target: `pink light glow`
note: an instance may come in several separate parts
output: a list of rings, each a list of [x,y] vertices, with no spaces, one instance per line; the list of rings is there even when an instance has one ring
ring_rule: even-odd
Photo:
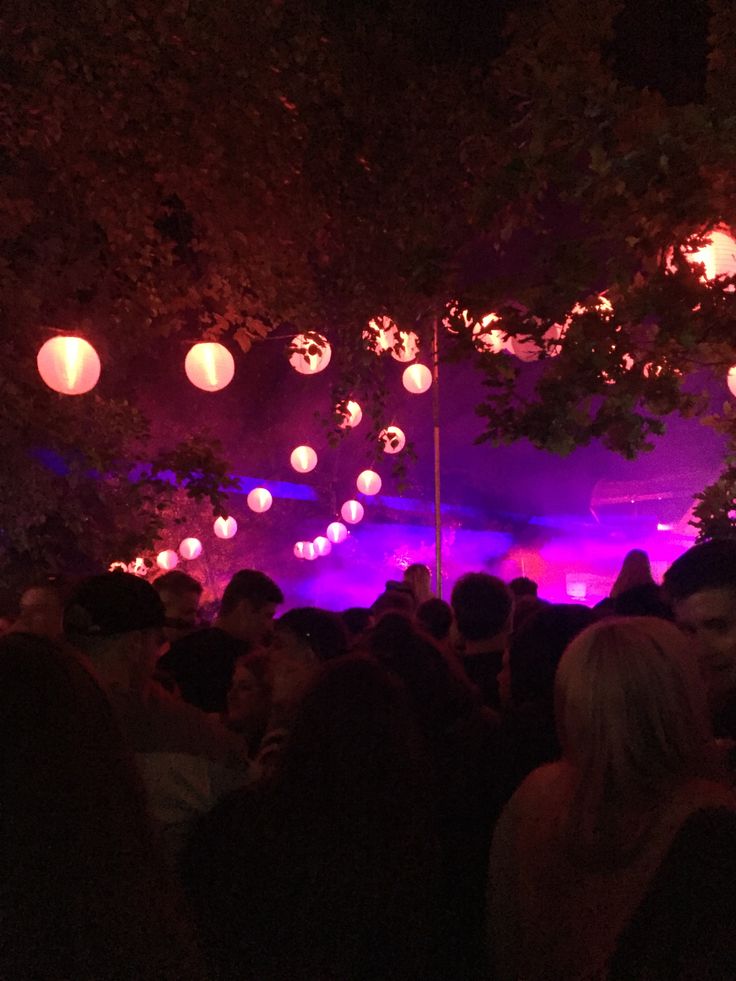
[[[306,335],[300,334],[295,337],[290,346],[292,353],[289,359],[290,363],[295,370],[302,374],[313,374],[321,372],[329,365],[331,358],[331,347],[324,335],[314,335],[313,339]],[[308,349],[313,346],[319,347],[319,351],[312,352]]]
[[[216,392],[226,387],[233,380],[235,368],[233,356],[221,343],[203,342],[194,345],[189,351],[185,360],[185,372],[190,382],[201,390],[209,392]]]
[[[400,452],[404,449],[406,442],[406,438],[404,433],[398,426],[388,426],[379,433],[379,440],[383,446],[383,451],[388,454],[395,454]]]
[[[303,445],[299,445],[292,451],[290,459],[291,465],[296,472],[304,474],[311,472],[316,467],[318,460],[317,454],[311,446]]]
[[[375,495],[380,492],[382,485],[381,477],[375,471],[369,470],[365,470],[359,474],[356,483],[357,488],[360,492],[369,496]]]
[[[349,400],[346,405],[347,416],[344,417],[340,423],[340,428],[354,428],[362,421],[362,408],[356,401]]]
[[[234,537],[238,529],[237,521],[232,517],[224,517],[220,516],[214,521],[213,529],[216,536],[221,539],[230,539]]]
[[[320,557],[328,556],[332,550],[332,544],[328,538],[324,536],[319,536],[314,539],[313,544],[316,554]]]
[[[186,560],[193,560],[199,557],[202,552],[202,545],[198,538],[192,537],[184,538],[179,546],[179,555]]]
[[[412,394],[421,394],[427,391],[431,387],[432,381],[432,375],[430,370],[427,366],[420,364],[414,364],[407,367],[403,374],[402,381],[405,389]]]
[[[348,529],[340,522],[336,521],[329,524],[326,530],[326,536],[333,544],[339,544],[345,541],[348,536]]]
[[[341,513],[343,520],[350,524],[356,524],[360,522],[364,516],[364,509],[361,503],[355,500],[348,500],[341,506]]]
[[[273,502],[273,498],[270,492],[265,488],[259,487],[251,490],[247,496],[247,503],[249,508],[256,513],[266,513],[271,507]]]
[[[91,344],[81,337],[65,336],[57,336],[45,342],[38,352],[37,365],[40,376],[47,386],[58,393],[68,395],[80,395],[89,392],[98,382],[101,370],[100,359]]]
[[[179,559],[175,550],[167,549],[158,553],[156,560],[158,567],[164,570],[169,571],[175,568],[178,564]]]

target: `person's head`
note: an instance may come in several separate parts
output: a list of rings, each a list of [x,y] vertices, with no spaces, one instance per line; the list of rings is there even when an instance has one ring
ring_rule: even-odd
[[[84,579],[72,592],[65,607],[63,622],[65,636],[70,644],[90,657],[104,683],[139,689],[145,687],[151,679],[158,659],[167,646],[164,630],[165,620],[164,607],[158,594],[150,583],[132,574],[116,571]]]
[[[632,549],[625,557],[621,569],[615,581],[610,594],[614,599],[621,594],[634,587],[654,583],[648,554],[641,549]]]
[[[526,597],[528,596],[537,597],[538,593],[538,584],[531,579],[525,576],[520,576],[511,580],[508,585],[514,598]]]
[[[19,605],[19,613],[14,625],[14,630],[29,633],[56,641],[62,637],[62,623],[64,604],[69,592],[69,586],[61,577],[51,576],[30,584],[21,595]]]
[[[425,565],[421,563],[412,563],[404,570],[403,582],[411,588],[417,605],[422,603],[431,598],[431,574],[429,568]]]
[[[172,642],[190,633],[197,627],[199,605],[203,587],[195,578],[180,570],[171,570],[156,578],[153,584],[163,603],[166,617],[166,637]]]
[[[276,583],[260,570],[244,569],[235,573],[224,591],[217,623],[223,629],[236,638],[256,645],[269,642],[273,631],[273,620],[277,606],[284,601],[283,593]]]
[[[400,613],[409,618],[414,616],[416,605],[413,593],[408,587],[404,587],[400,584],[388,581],[384,592],[377,597],[370,609],[374,622],[389,613]]]
[[[466,573],[456,583],[452,591],[451,602],[459,634],[466,644],[487,641],[498,642],[499,647],[504,645],[511,628],[512,598],[510,590],[502,580],[486,573]]]
[[[348,650],[348,636],[343,622],[339,614],[313,607],[304,607],[290,610],[281,616],[277,622],[274,648],[297,657],[311,651],[320,662],[330,661],[344,656]]]
[[[704,688],[695,659],[684,636],[674,625],[658,618],[608,618],[584,630],[570,643],[559,664],[555,684],[555,707],[558,730],[564,755],[580,775],[579,786],[592,811],[607,801],[626,802],[658,797],[690,776],[702,774],[711,733],[708,721]]]
[[[243,656],[236,660],[231,683],[227,696],[227,706],[225,718],[228,727],[244,735],[251,753],[255,752],[265,732],[271,707],[272,689],[270,673],[270,660],[266,654],[256,653]]]
[[[677,559],[664,575],[664,591],[672,606],[676,622],[694,642],[708,690],[712,707],[717,711],[736,690],[736,542],[728,540],[713,540],[693,547]]]
[[[341,616],[348,634],[349,642],[353,643],[359,640],[363,633],[372,625],[373,617],[370,609],[361,607],[353,607],[342,611]]]
[[[453,622],[453,611],[449,604],[438,598],[430,598],[419,606],[416,613],[416,623],[436,641],[443,641],[447,639]]]

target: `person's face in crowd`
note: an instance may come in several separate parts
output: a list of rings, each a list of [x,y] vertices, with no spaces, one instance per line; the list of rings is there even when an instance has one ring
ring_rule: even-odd
[[[268,693],[253,672],[239,658],[236,663],[230,688],[227,697],[227,725],[237,731],[254,734],[262,730],[268,719],[270,705]]]
[[[51,640],[58,640],[61,636],[62,630],[63,607],[59,597],[55,590],[41,587],[26,590],[23,594],[20,601],[20,613],[15,625],[15,629],[47,638]]]
[[[191,591],[180,594],[175,594],[167,590],[162,590],[159,594],[165,608],[165,614],[168,621],[172,621],[172,625],[165,627],[167,639],[172,642],[191,633],[196,630],[200,599],[200,595],[195,591]]]
[[[736,593],[729,587],[703,590],[675,603],[674,610],[677,623],[686,634],[693,638],[704,679],[707,684],[711,706],[717,710],[736,692]]]
[[[255,645],[263,645],[267,646],[271,643],[273,635],[273,622],[276,611],[276,603],[267,603],[257,607],[249,600],[243,598],[237,606],[237,629],[239,638]]]

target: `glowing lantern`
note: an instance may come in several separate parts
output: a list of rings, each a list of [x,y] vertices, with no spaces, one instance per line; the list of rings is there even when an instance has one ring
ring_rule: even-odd
[[[84,338],[68,336],[57,336],[46,341],[39,350],[37,357],[37,365],[40,376],[47,386],[59,393],[67,395],[79,395],[87,393],[97,384],[101,369],[100,360],[94,348]]]
[[[179,559],[175,550],[167,549],[158,553],[156,560],[158,567],[164,570],[169,571],[175,568],[178,564]]]
[[[315,560],[318,556],[313,542],[304,542],[303,556],[306,560],[311,561]]]
[[[413,332],[398,331],[398,343],[391,348],[391,356],[396,360],[403,363],[407,363],[414,360],[418,354],[419,348],[417,335]]]
[[[148,571],[148,567],[143,557],[139,556],[128,566],[128,572],[139,577],[145,577]]]
[[[302,374],[312,374],[320,372],[327,367],[331,359],[331,346],[323,335],[314,333],[297,335],[292,342],[289,349],[292,352],[289,359],[290,363],[295,370]]]
[[[303,541],[299,541],[295,543],[293,551],[296,558],[302,559],[305,558],[305,547],[307,543]]]
[[[214,521],[213,529],[216,536],[221,539],[230,539],[234,537],[238,529],[237,521],[232,517],[226,517],[220,516]]]
[[[350,524],[356,524],[360,522],[364,515],[364,509],[361,503],[355,500],[348,500],[342,505],[341,512],[342,519]]]
[[[481,321],[473,326],[472,331],[473,342],[477,350],[495,354],[501,353],[507,345],[504,331],[495,328],[488,329],[491,324],[499,322],[500,318],[494,313],[489,313],[483,317]]]
[[[396,426],[388,426],[379,433],[379,440],[383,445],[383,451],[388,454],[395,454],[400,452],[405,447],[406,441],[405,435],[401,429]]]
[[[128,568],[128,563],[121,561],[113,561],[108,567],[108,571],[112,572],[117,571],[127,572]]]
[[[523,335],[509,338],[508,347],[509,352],[523,362],[530,362],[538,360],[542,352],[542,349],[533,338]]]
[[[354,428],[362,421],[362,408],[357,402],[350,400],[345,406],[345,412],[348,414],[344,414],[339,428]]]
[[[685,258],[691,265],[699,263],[704,265],[704,279],[709,282],[720,276],[736,276],[736,242],[726,226],[720,225],[709,234],[709,240],[703,247],[694,252],[686,254]]]
[[[405,389],[412,394],[421,394],[427,391],[430,387],[432,383],[432,375],[430,370],[427,366],[420,364],[412,364],[404,370],[402,379]]]
[[[345,541],[348,535],[348,529],[340,522],[336,521],[329,524],[326,530],[326,535],[330,542],[334,544],[339,544]]]
[[[211,342],[202,342],[194,345],[189,351],[185,360],[185,372],[190,382],[197,387],[208,392],[216,392],[226,387],[233,379],[235,368],[233,356],[222,344]]]
[[[365,470],[359,474],[356,482],[357,488],[361,493],[371,496],[379,493],[382,485],[381,477],[375,472],[371,470]]]
[[[304,474],[311,472],[316,467],[318,458],[314,449],[306,445],[300,445],[292,451],[290,459],[291,465],[296,472]]]
[[[381,316],[376,319],[369,320],[368,328],[363,333],[363,338],[368,348],[378,355],[382,354],[389,350],[391,350],[396,342],[398,330],[395,323],[388,316]]]
[[[182,540],[178,550],[181,557],[187,560],[193,560],[199,557],[202,552],[202,544],[197,538],[189,537]]]
[[[727,376],[727,383],[730,393],[736,398],[736,365],[734,365],[729,368]]]
[[[323,557],[329,555],[332,549],[332,543],[324,536],[317,536],[312,543],[318,557]]]
[[[272,494],[265,488],[259,487],[251,490],[247,497],[247,503],[249,508],[256,513],[264,513],[271,508],[273,501]]]

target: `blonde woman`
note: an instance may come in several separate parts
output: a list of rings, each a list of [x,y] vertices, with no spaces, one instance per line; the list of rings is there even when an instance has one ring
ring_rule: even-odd
[[[534,771],[515,793],[499,820],[492,845],[489,912],[492,952],[498,978],[537,981],[616,978],[726,978],[736,972],[736,812],[730,791],[715,779],[720,773],[709,730],[703,686],[683,635],[670,623],[652,618],[605,620],[585,630],[569,645],[560,663],[555,682],[555,712],[563,754],[561,761]]]

